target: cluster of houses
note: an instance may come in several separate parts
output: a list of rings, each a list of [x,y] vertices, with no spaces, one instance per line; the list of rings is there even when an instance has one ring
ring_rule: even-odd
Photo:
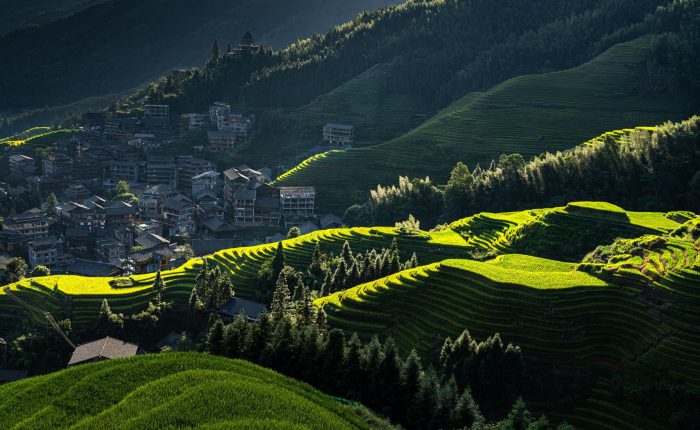
[[[143,118],[133,121],[118,120],[119,126],[100,114],[87,114],[83,128],[69,139],[60,141],[44,151],[39,161],[26,154],[14,154],[9,157],[10,174],[14,182],[25,184],[13,187],[0,182],[0,199],[5,188],[8,193],[29,193],[33,196],[57,195],[58,203],[52,207],[35,208],[4,218],[0,232],[0,259],[21,255],[33,267],[41,265],[51,268],[54,272],[104,276],[125,273],[140,273],[167,269],[181,264],[176,238],[190,236],[195,254],[202,255],[222,248],[260,242],[240,239],[242,231],[259,228],[271,234],[258,240],[279,241],[290,227],[297,226],[304,233],[320,229],[341,226],[341,219],[330,214],[320,216],[315,213],[316,192],[314,187],[278,187],[271,184],[273,171],[268,168],[255,169],[243,164],[219,172],[212,161],[193,155],[164,155],[156,149],[167,136],[168,107],[148,105]],[[223,115],[232,118],[227,106],[219,103],[212,106],[210,112],[220,123]],[[128,183],[131,196],[116,196],[112,199],[102,197],[116,194],[116,188],[121,181]],[[136,128],[126,131],[125,124],[133,124]]]

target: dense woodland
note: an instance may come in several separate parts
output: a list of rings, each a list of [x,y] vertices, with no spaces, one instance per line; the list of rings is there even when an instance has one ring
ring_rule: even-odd
[[[174,101],[175,111],[195,110],[211,102],[211,90],[216,87],[220,96],[230,102],[255,106],[299,106],[329,91],[376,64],[392,63],[391,77],[384,89],[385,93],[408,93],[421,95],[427,112],[442,107],[469,92],[486,88],[513,76],[565,69],[581,64],[615,44],[652,32],[661,33],[678,29],[684,9],[693,7],[692,1],[628,0],[617,1],[593,0],[570,2],[539,0],[525,3],[507,0],[497,2],[450,0],[409,2],[395,7],[360,14],[353,22],[337,27],[326,34],[302,40],[275,54],[272,63],[258,68],[252,73],[238,61],[214,62],[177,88],[169,88],[176,96]],[[229,81],[234,74],[245,84],[242,88],[236,85],[221,87],[221,81]]]
[[[631,210],[649,210],[668,211],[681,208],[698,212],[700,207],[700,117],[695,116],[687,121],[663,125],[653,132],[639,131],[619,140],[607,136],[602,143],[580,146],[566,153],[544,154],[527,161],[519,154],[503,155],[486,169],[476,165],[471,169],[462,163],[456,165],[447,184],[443,186],[434,185],[429,178],[400,178],[398,185],[377,188],[365,204],[352,206],[346,211],[345,220],[354,225],[371,225],[392,223],[405,219],[411,214],[428,226],[457,219],[481,211],[508,211],[536,207],[552,207],[579,200],[603,200],[613,202]]]
[[[0,56],[5,64],[13,64],[0,71],[0,111],[64,104],[85,98],[127,92],[173,69],[199,65],[205,58],[214,39],[236,43],[248,29],[268,45],[278,49],[307,34],[324,31],[333,24],[349,19],[359,11],[384,6],[392,2],[386,0],[330,1],[305,0],[292,2],[275,0],[230,2],[222,0],[212,0],[195,4],[185,0],[118,0],[102,2],[73,14],[44,24],[25,27],[5,34],[0,31]],[[13,5],[0,2],[4,14],[5,8],[13,9]]]

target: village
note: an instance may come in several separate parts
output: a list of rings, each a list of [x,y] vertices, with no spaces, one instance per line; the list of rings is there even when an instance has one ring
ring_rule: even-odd
[[[316,190],[312,185],[301,187],[274,186],[275,171],[267,166],[254,168],[244,164],[217,170],[217,162],[223,155],[233,153],[249,139],[256,126],[255,113],[234,111],[228,103],[215,102],[204,112],[186,113],[171,121],[170,106],[147,104],[140,116],[95,112],[83,114],[81,126],[69,138],[57,141],[51,147],[37,151],[12,150],[5,182],[0,183],[0,201],[5,213],[0,234],[0,264],[15,256],[25,259],[31,268],[45,266],[53,273],[99,276],[129,275],[170,269],[183,264],[188,258],[210,254],[220,249],[274,242],[286,238],[292,227],[298,235],[343,225],[340,217],[334,214],[318,214],[316,210]],[[352,125],[326,124],[319,132],[320,142],[309,153],[353,146],[354,132]],[[206,130],[206,144],[194,145],[189,155],[169,155],[167,148],[177,136],[194,130]],[[7,210],[9,200],[31,202],[32,207],[17,212],[15,203]],[[236,52],[243,49],[256,49],[253,40],[244,38]]]

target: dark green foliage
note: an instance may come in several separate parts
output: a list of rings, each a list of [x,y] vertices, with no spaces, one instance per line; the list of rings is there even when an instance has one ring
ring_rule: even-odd
[[[48,267],[42,265],[38,265],[30,271],[29,276],[31,277],[35,277],[48,276],[52,273]]]
[[[0,109],[33,107],[60,104],[102,94],[113,94],[134,88],[177,65],[190,66],[203,63],[214,39],[236,43],[248,28],[255,34],[268,34],[263,43],[280,48],[302,36],[325,30],[330,26],[348,19],[361,10],[386,5],[387,1],[375,0],[318,2],[314,1],[289,2],[276,0],[231,2],[223,0],[212,0],[193,8],[191,2],[184,0],[170,0],[166,7],[158,0],[121,0],[106,2],[73,15],[38,26],[26,28],[0,36],[0,57],[13,67],[3,69],[0,81]],[[211,76],[207,73],[198,78],[211,84]],[[216,94],[207,92],[201,96],[212,97]],[[256,64],[256,68],[266,65],[264,61]],[[255,69],[249,69],[246,77]]]
[[[567,153],[544,154],[524,163],[519,155],[503,156],[486,170],[477,165],[472,171],[462,163],[458,163],[453,170],[444,191],[434,187],[428,196],[423,196],[423,200],[443,200],[445,205],[436,205],[433,211],[421,219],[428,225],[463,217],[468,214],[483,211],[492,212],[518,210],[529,207],[557,205],[579,200],[604,200],[623,206],[631,210],[669,210],[681,207],[700,212],[700,187],[696,185],[700,164],[700,117],[695,116],[683,122],[663,125],[653,132],[637,131],[618,139],[608,136],[593,144],[580,146]],[[406,178],[402,178],[398,187],[378,188],[363,208],[368,215],[362,220],[392,222],[406,217],[416,197]],[[350,207],[348,216],[358,211]]]
[[[205,259],[201,269],[195,280],[195,285],[191,294],[189,302],[192,309],[197,310],[201,310],[209,313],[218,311],[218,309],[232,299],[235,295],[234,288],[231,282],[230,275],[226,272],[222,271],[218,265],[213,270],[209,270]]]
[[[335,329],[328,331],[314,323],[306,323],[291,305],[285,313],[277,310],[263,316],[258,324],[250,323],[241,315],[224,327],[218,319],[211,328],[206,343],[208,351],[234,358],[240,357],[272,368],[293,377],[306,381],[331,394],[360,401],[410,429],[457,429],[484,424],[485,420],[472,394],[475,389],[489,406],[484,409],[487,417],[494,419],[505,417],[518,394],[521,385],[523,374],[520,349],[511,345],[504,346],[497,335],[480,343],[473,341],[467,331],[455,342],[447,340],[443,351],[444,363],[438,372],[424,367],[414,350],[404,360],[391,337],[382,343],[376,336],[364,344],[355,334],[348,339],[342,330]],[[514,410],[504,423],[510,420],[520,423],[530,420],[530,414],[517,402]]]
[[[18,257],[11,258],[5,263],[1,278],[3,285],[19,281],[25,277],[29,266],[23,258]]]

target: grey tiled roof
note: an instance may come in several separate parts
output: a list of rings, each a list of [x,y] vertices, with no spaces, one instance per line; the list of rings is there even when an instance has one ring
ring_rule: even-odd
[[[102,339],[81,345],[76,348],[68,364],[69,366],[96,359],[109,359],[129,357],[137,355],[138,345],[126,342],[111,337],[107,337]]]

